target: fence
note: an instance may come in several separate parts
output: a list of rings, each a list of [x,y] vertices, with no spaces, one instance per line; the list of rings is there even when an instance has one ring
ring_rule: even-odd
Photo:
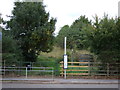
[[[83,76],[88,75],[86,76],[90,75],[88,76],[96,75],[94,76],[98,75],[96,76],[102,76],[100,75],[105,76],[111,76],[120,75],[119,71],[120,67],[120,63],[103,63],[105,64],[98,62],[68,62],[68,68],[66,70],[66,75],[70,76],[70,75],[74,76],[78,75],[76,76]],[[61,70],[60,71],[62,72],[60,74],[63,76],[64,75],[63,62],[64,61],[60,62],[61,66],[60,64]]]
[[[105,64],[98,62],[68,62],[68,69],[67,67],[66,72],[67,76],[115,76],[120,75],[120,72],[118,72],[120,68],[120,63],[103,63]],[[64,75],[63,62],[63,61],[59,63],[58,62],[55,66],[54,64],[55,67],[35,67],[36,66],[32,67],[16,67],[18,66],[11,67],[3,66],[0,71],[2,72],[4,78],[5,77],[23,77],[27,78],[32,76],[35,77],[44,78],[48,77],[52,78],[57,75],[57,76],[61,75],[62,76]],[[52,66],[52,64],[50,65]]]
[[[27,78],[32,76],[36,76],[34,77],[39,76],[39,78],[42,77],[42,78],[46,77],[44,78],[48,77],[53,78],[54,74],[54,70],[53,67],[1,67],[1,70],[3,77],[23,77]]]

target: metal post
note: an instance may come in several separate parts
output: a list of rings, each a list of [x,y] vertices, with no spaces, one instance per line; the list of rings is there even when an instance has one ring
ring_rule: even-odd
[[[66,55],[66,38],[65,36],[64,43],[64,55]],[[66,69],[64,69],[64,77],[66,80]]]
[[[107,76],[109,76],[109,63],[107,63]]]
[[[66,69],[64,69],[64,79],[66,79]]]
[[[52,79],[54,82],[54,70],[52,66]]]
[[[64,55],[66,55],[66,38],[65,36],[64,45]]]
[[[72,48],[71,58],[71,62],[73,62],[73,50]],[[70,64],[73,65],[73,63]]]
[[[5,59],[4,61],[4,77],[5,75]]]
[[[27,66],[26,68],[26,79],[27,77]]]

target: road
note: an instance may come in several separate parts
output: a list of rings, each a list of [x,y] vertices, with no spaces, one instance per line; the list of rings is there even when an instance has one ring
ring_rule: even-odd
[[[2,86],[2,88],[118,88],[118,84],[27,84],[13,83],[3,83]]]

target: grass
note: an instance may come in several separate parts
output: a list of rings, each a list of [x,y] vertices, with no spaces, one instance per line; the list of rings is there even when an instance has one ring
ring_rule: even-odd
[[[38,56],[37,62],[33,63],[32,66],[33,67],[53,67],[54,69],[54,75],[60,75],[60,71],[61,72],[60,70],[63,68],[60,67],[60,63],[58,62],[63,61],[63,59],[64,49],[63,49],[59,47],[54,46],[54,48],[52,52],[46,53],[43,52],[39,54],[41,55]],[[87,54],[91,53],[85,50],[76,50],[76,55],[80,56],[78,55],[82,54]],[[68,49],[67,50],[68,60],[71,61],[71,58],[72,50]],[[40,74],[40,72],[36,73],[38,72],[33,72],[32,74],[32,71],[31,72],[27,72],[32,75],[33,74],[41,75]],[[73,69],[80,70],[85,70],[88,68],[75,68]],[[34,69],[32,67],[32,70],[38,70],[42,70],[40,69],[34,68]],[[77,73],[79,71],[68,71],[71,72]],[[25,74],[25,72],[20,72],[21,74]],[[84,71],[81,71],[82,74]],[[76,57],[75,55],[74,57]],[[74,59],[75,61],[75,58]]]
[[[62,48],[58,47],[54,47],[53,51],[48,53],[46,53],[42,52],[41,55],[41,56],[50,57],[57,58],[61,58],[63,56],[64,52],[64,50]]]
[[[62,58],[64,54],[64,49],[63,49],[59,47],[54,46],[53,52],[52,50],[51,52],[47,53],[42,52],[41,55],[42,56],[49,57],[58,58]],[[76,54],[80,55],[81,54],[90,54],[90,52],[86,50],[76,50]],[[70,56],[72,54],[72,50],[71,49],[67,49],[67,54]]]
[[[38,62],[36,63],[41,63],[42,66],[54,67],[54,69],[56,73],[56,75],[60,75],[61,70],[60,72],[61,69],[60,64],[59,62],[64,60],[63,59],[64,49],[63,49],[59,47],[54,46],[54,47],[53,51],[52,51],[48,53],[46,53],[42,52],[38,58]],[[90,52],[86,50],[76,50],[75,52],[74,59],[76,62],[76,57],[80,58],[79,57],[79,55],[82,54],[90,54]],[[71,61],[72,50],[71,49],[67,49],[68,61]],[[85,70],[89,68],[73,68],[76,69],[81,70]],[[75,73],[79,71],[67,71],[70,72],[74,72]],[[81,73],[87,72],[89,71],[81,71]]]

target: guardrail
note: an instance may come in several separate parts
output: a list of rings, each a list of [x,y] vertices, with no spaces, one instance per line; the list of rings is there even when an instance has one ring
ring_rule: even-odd
[[[51,75],[53,79],[54,77],[54,68],[52,67],[1,67],[0,71],[3,76],[5,77],[11,74],[15,74],[12,76],[26,76],[24,77],[28,78],[28,76],[31,76],[35,75],[40,76]]]

